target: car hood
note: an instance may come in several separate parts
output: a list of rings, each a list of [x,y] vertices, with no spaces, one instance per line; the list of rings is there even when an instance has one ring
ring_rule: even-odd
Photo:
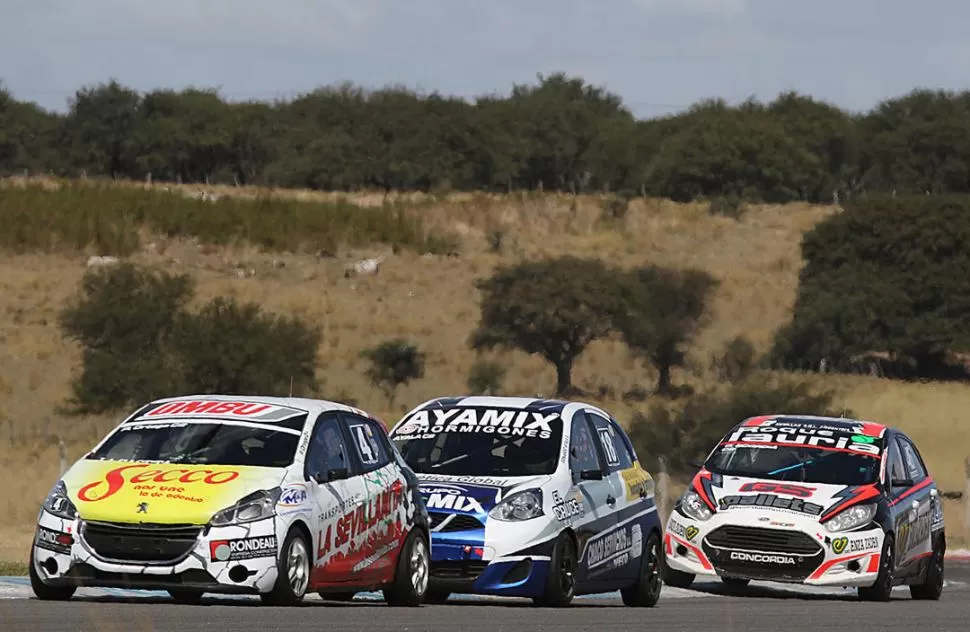
[[[741,512],[768,515],[784,514],[817,520],[827,517],[833,509],[871,498],[878,494],[874,486],[856,486],[782,481],[752,477],[724,476],[703,471],[694,478],[692,488],[711,500],[719,512]]]
[[[541,487],[551,479],[550,475],[513,477],[463,476],[417,474],[420,484],[420,491],[430,512],[466,513],[482,518],[499,502],[511,493],[524,489]]]
[[[134,462],[124,461],[83,460],[74,465],[63,477],[69,496],[75,505],[81,518],[86,520],[129,523],[188,524],[206,524],[215,513],[232,505],[245,496],[260,489],[270,489],[280,484],[286,472],[281,468]]]

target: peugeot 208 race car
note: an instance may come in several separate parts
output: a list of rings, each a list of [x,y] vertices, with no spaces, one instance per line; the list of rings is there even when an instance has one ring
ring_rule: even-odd
[[[458,397],[430,400],[407,413],[389,434],[419,479],[432,524],[432,559],[428,601],[444,601],[451,592],[531,597],[540,605],[565,606],[575,595],[621,590],[624,602],[631,606],[654,606],[662,588],[661,526],[655,504],[652,478],[640,465],[630,441],[617,422],[605,411],[582,403],[506,397]]]
[[[423,600],[429,573],[428,515],[417,489],[418,482],[389,441],[382,423],[361,410],[323,400],[208,396],[160,399],[134,412],[63,475],[42,504],[30,557],[29,572],[34,593],[41,599],[69,600],[79,585],[167,590],[177,601],[196,601],[206,592],[259,594],[267,604],[290,605],[300,601],[309,590],[344,600],[360,590],[383,589],[386,600],[393,605],[417,605]]]
[[[667,522],[665,540],[666,558],[665,583],[686,588],[698,576],[720,576],[726,584],[739,588],[752,579],[832,586],[856,587],[862,600],[888,600],[893,586],[907,584],[914,599],[939,599],[943,585],[943,563],[946,544],[941,500],[936,486],[914,443],[903,432],[875,423],[838,418],[781,415],[750,418],[737,425],[719,442],[676,505]]]

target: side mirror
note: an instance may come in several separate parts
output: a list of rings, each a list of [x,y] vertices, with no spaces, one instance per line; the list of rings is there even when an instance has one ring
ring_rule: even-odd
[[[914,481],[912,479],[904,478],[897,478],[893,477],[891,480],[891,487],[911,487],[914,485]]]
[[[580,480],[603,480],[603,472],[600,470],[585,470],[580,473]]]

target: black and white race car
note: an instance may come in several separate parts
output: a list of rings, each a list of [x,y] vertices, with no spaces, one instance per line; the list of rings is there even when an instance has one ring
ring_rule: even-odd
[[[894,585],[908,585],[913,599],[938,599],[942,593],[946,542],[941,498],[935,483],[912,440],[901,431],[878,424],[841,418],[779,415],[750,418],[735,426],[714,448],[684,494],[677,501],[665,528],[666,584],[687,588],[697,576],[717,576],[734,588],[756,579],[817,585],[856,587],[862,600],[888,600]]]

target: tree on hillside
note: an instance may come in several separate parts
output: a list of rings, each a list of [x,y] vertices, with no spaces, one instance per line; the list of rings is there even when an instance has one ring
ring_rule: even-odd
[[[480,324],[469,340],[473,349],[480,350],[502,347],[540,355],[554,365],[557,373],[556,395],[561,397],[573,390],[571,377],[574,362],[590,343],[607,335],[612,329],[617,306],[616,281],[619,273],[597,259],[583,259],[568,255],[553,259],[526,262],[500,268],[489,278],[479,282],[476,287],[482,292]]]
[[[370,361],[370,367],[366,370],[366,374],[373,385],[379,387],[384,393],[389,403],[393,405],[397,388],[413,380],[422,378],[425,372],[426,354],[420,351],[414,343],[401,338],[384,341],[374,347],[362,351],[360,355]]]
[[[708,319],[710,298],[718,285],[717,280],[704,271],[690,269],[684,270],[649,265],[628,272],[621,283],[623,304],[616,321],[617,327],[629,349],[652,365],[658,373],[657,392],[665,396],[673,393],[671,370],[684,364],[686,357],[686,347]]]
[[[791,323],[778,332],[773,351],[776,360],[791,365],[818,365],[823,358],[835,369],[846,369],[854,355],[875,352],[888,352],[901,371],[908,364],[912,374],[924,377],[941,377],[949,372],[947,354],[970,350],[970,330],[966,325],[970,316],[970,202],[964,196],[915,196],[911,197],[856,199],[842,213],[829,217],[804,236],[801,249],[805,260]]]
[[[134,176],[136,153],[133,133],[137,126],[141,97],[136,91],[121,85],[115,79],[107,83],[84,87],[76,92],[70,103],[69,111],[65,123],[65,128],[77,168],[86,169],[91,173],[113,177]]]

